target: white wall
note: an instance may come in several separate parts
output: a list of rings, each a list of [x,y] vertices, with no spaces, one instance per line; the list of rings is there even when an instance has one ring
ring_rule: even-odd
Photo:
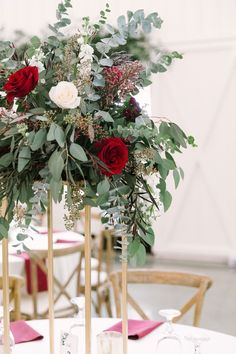
[[[165,21],[161,32],[156,37],[171,48],[178,49],[184,53],[184,60],[175,64],[169,73],[155,78],[152,90],[152,115],[165,116],[177,122],[196,138],[199,148],[189,151],[177,160],[184,167],[186,179],[175,194],[172,209],[158,220],[156,227],[157,240],[156,249],[161,256],[180,257],[224,261],[236,255],[236,243],[235,238],[236,224],[234,220],[236,191],[234,177],[236,171],[235,154],[235,128],[236,115],[235,98],[236,78],[235,65],[236,23],[235,19],[236,7],[236,0],[138,0],[134,1],[110,0],[113,19],[128,9],[144,8],[148,12],[157,10]],[[11,36],[14,29],[22,29],[27,32],[37,34],[45,31],[47,23],[55,21],[54,10],[58,0],[0,0],[0,25],[6,28],[4,33]],[[74,0],[73,18],[80,17],[86,14],[95,17],[106,2],[102,0],[96,1],[92,0],[82,1]]]

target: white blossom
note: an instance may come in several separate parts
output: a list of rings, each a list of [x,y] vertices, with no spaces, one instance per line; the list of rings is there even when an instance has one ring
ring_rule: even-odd
[[[40,72],[44,70],[44,65],[42,61],[44,58],[44,54],[42,50],[41,49],[37,49],[35,53],[30,60],[29,63],[31,66],[35,66],[38,67],[38,71]]]
[[[82,44],[80,48],[79,59],[80,57],[80,62],[82,63],[86,61],[93,61],[93,56],[94,50],[90,45],[86,44]]]

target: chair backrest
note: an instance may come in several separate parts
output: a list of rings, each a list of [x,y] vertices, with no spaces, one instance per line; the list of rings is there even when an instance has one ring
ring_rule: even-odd
[[[132,270],[128,271],[127,278],[128,283],[139,284],[159,284],[174,285],[190,287],[197,288],[197,292],[191,298],[180,310],[182,314],[175,320],[178,320],[188,311],[195,305],[193,323],[194,326],[199,326],[202,307],[204,299],[205,293],[210,287],[212,284],[212,280],[207,276],[188,273],[175,272],[159,271],[151,269],[142,269],[140,270]],[[116,317],[121,317],[121,290],[122,274],[119,270],[118,272],[112,272],[110,275],[110,280],[113,288],[116,312]],[[149,319],[148,317],[142,309],[133,298],[128,294],[127,296],[128,302],[143,319]]]
[[[24,283],[24,279],[21,277],[17,275],[13,276],[9,276],[9,298],[10,302],[13,302],[14,306],[13,305],[13,310],[11,314],[12,319],[15,320],[19,320],[21,317],[21,287],[22,287]],[[0,278],[0,289],[4,288],[3,287],[3,280],[1,276]]]

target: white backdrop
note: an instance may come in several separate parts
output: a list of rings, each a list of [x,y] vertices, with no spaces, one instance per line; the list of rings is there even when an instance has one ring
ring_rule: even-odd
[[[173,208],[156,223],[157,242],[155,248],[160,256],[204,259],[222,262],[236,259],[236,240],[235,205],[236,189],[234,181],[234,175],[236,171],[235,151],[236,113],[235,99],[236,77],[235,65],[236,23],[235,19],[236,7],[236,0],[139,0],[133,1],[111,0],[110,4],[113,11],[110,18],[114,18],[128,9],[144,8],[147,12],[158,11],[164,20],[163,29],[157,36],[167,47],[180,50],[184,53],[184,60],[175,64],[169,73],[155,78],[151,96],[153,115],[165,116],[175,121],[196,137],[198,148],[186,153],[177,160],[184,167],[186,179],[174,196]],[[0,36],[13,36],[13,29],[22,29],[26,32],[37,34],[45,32],[47,23],[55,20],[54,12],[58,0],[0,0],[0,25],[6,29]],[[82,1],[74,0],[73,18],[81,17],[88,14],[95,18],[106,2],[102,0],[97,1],[91,0]]]

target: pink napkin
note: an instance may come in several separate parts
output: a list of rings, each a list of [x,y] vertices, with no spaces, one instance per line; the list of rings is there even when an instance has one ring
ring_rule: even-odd
[[[145,336],[155,329],[160,326],[163,322],[159,322],[148,320],[128,320],[128,338],[134,340],[140,339],[141,338]],[[104,331],[109,331],[122,332],[122,321],[121,321]]]
[[[46,235],[48,234],[48,230],[47,229],[43,230],[39,230],[35,229],[38,231],[35,231],[39,234]],[[53,229],[53,233],[58,233],[65,232],[63,230],[55,229]]]
[[[10,323],[10,328],[11,330],[16,344],[19,343],[28,342],[43,339],[43,336],[37,332],[24,321],[23,320],[19,320]]]
[[[29,255],[25,252],[21,252],[18,256],[24,259],[25,264],[26,284],[28,294],[32,294],[31,274],[31,260]],[[47,275],[43,272],[39,266],[37,266],[37,276],[38,292],[47,291],[48,287],[47,286]]]
[[[57,239],[56,243],[83,243],[79,240],[73,240],[61,239]]]

